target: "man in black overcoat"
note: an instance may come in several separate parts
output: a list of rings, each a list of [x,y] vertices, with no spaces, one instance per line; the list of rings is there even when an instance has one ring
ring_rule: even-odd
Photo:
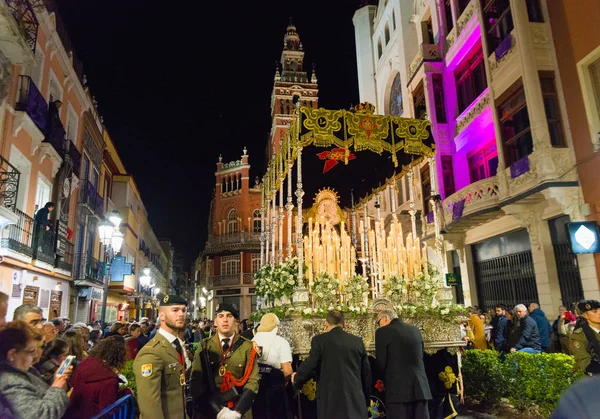
[[[299,366],[297,373],[292,374],[292,379],[295,389],[300,390],[305,383],[314,378],[317,383],[317,410],[319,419],[364,419],[368,417],[368,407],[371,385],[371,371],[367,353],[361,338],[347,333],[343,330],[344,324],[343,314],[339,311],[330,311],[326,318],[327,333],[316,336],[312,339],[310,352],[308,358]]]
[[[427,400],[432,399],[423,361],[423,340],[419,329],[401,321],[394,310],[385,310],[378,314],[378,329],[375,336],[376,352],[376,358],[385,378],[384,383],[386,391],[385,401],[388,419],[429,419]]]

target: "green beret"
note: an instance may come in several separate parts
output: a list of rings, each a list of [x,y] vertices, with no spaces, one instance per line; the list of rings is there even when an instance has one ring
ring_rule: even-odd
[[[235,304],[229,303],[224,302],[217,306],[216,310],[216,314],[217,314],[224,311],[229,312],[237,319],[239,319],[239,312]]]
[[[596,300],[581,300],[577,305],[577,307],[578,311],[582,314],[586,312],[591,310],[600,309],[600,302]]]
[[[180,296],[176,295],[164,295],[160,300],[160,307],[167,306],[179,305],[183,305],[187,306],[188,304],[187,300],[184,298]]]

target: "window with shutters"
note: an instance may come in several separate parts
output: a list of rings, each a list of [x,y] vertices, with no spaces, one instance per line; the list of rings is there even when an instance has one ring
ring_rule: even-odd
[[[427,111],[426,103],[424,86],[422,81],[417,88],[413,93],[413,99],[414,107],[415,119],[421,119],[423,120],[428,118]]]
[[[443,87],[443,78],[442,74],[434,74],[432,78],[435,104],[436,118],[438,123],[447,123],[446,117],[444,96]]]
[[[262,231],[261,230],[261,210],[257,209],[253,211],[253,232],[257,233]]]
[[[455,192],[455,188],[453,168],[453,163],[452,156],[448,155],[444,155],[446,156],[441,156],[442,172],[444,187],[444,198],[445,198],[451,195]]]
[[[460,65],[454,73],[456,82],[458,109],[461,114],[487,88],[487,83],[485,69],[481,44],[480,43],[471,56]]]
[[[533,152],[533,144],[530,123],[525,95],[521,81],[519,81],[496,101],[500,104],[497,109],[500,120],[505,161],[507,167],[519,160],[527,156]]]
[[[237,233],[239,230],[239,224],[236,211],[237,210],[233,209],[229,211],[228,216],[227,232],[228,234]]]
[[[221,257],[221,275],[234,275],[240,273],[240,254],[236,255],[225,256]]]
[[[485,25],[485,29],[487,33],[488,51],[495,51],[496,49],[505,38],[508,37],[514,28],[514,24],[512,14],[510,2],[509,0],[485,0],[483,3],[483,12]]]
[[[544,71],[539,73],[540,82],[543,98],[545,111],[548,123],[549,132],[552,146],[555,147],[561,147],[565,146],[565,142],[561,119],[558,97],[556,89],[554,73],[553,71]]]
[[[468,154],[468,161],[471,183],[497,175],[498,159],[497,147],[494,139],[489,144],[475,151]]]
[[[255,273],[259,271],[260,267],[260,254],[256,254],[254,252],[251,256],[251,265],[252,273]]]
[[[444,3],[444,9],[445,23],[446,35],[452,30],[454,26],[451,7],[451,0],[445,0]]]

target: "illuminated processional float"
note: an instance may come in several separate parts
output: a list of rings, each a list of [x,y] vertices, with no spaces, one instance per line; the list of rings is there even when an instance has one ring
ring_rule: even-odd
[[[430,166],[432,197],[436,195],[435,145],[428,120],[375,115],[372,104],[363,103],[350,110],[333,110],[297,107],[287,136],[275,147],[262,183],[262,201],[261,268],[255,278],[256,292],[259,297],[259,309],[254,317],[258,319],[266,312],[275,312],[281,319],[280,332],[291,343],[294,354],[302,359],[309,353],[311,337],[324,331],[324,318],[328,310],[338,309],[345,313],[348,332],[362,337],[368,352],[374,353],[377,310],[395,308],[403,320],[421,328],[427,352],[432,353],[443,348],[456,348],[463,345],[458,324],[464,317],[464,307],[452,304],[452,292],[443,282],[445,271],[438,208],[433,204],[434,237],[428,238],[431,245],[427,246],[417,230],[413,168],[427,160]],[[400,222],[396,204],[397,182],[404,176],[408,178],[410,223]],[[391,209],[384,218],[380,207],[381,195],[390,192]],[[305,206],[305,197],[312,197],[311,206]]]

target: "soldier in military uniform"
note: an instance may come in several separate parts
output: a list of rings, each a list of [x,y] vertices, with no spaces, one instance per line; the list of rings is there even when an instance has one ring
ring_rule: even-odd
[[[589,375],[600,375],[600,302],[595,300],[583,300],[577,304],[577,308],[582,318],[573,332],[570,339],[571,350],[575,358],[578,368],[582,370]]]
[[[154,337],[139,351],[133,365],[136,380],[140,414],[141,419],[187,419],[185,407],[185,381],[186,359],[183,342],[177,337],[184,328],[187,314],[187,302],[184,298],[173,295],[167,295],[160,301],[159,316],[161,323],[161,327]]]
[[[217,327],[217,333],[213,336],[202,341],[201,346],[196,353],[192,368],[191,383],[191,390],[196,408],[194,418],[241,419],[252,419],[251,406],[254,398],[258,392],[259,384],[259,374],[257,360],[258,355],[252,342],[236,332],[239,314],[235,304],[223,303],[217,307],[215,323]]]

